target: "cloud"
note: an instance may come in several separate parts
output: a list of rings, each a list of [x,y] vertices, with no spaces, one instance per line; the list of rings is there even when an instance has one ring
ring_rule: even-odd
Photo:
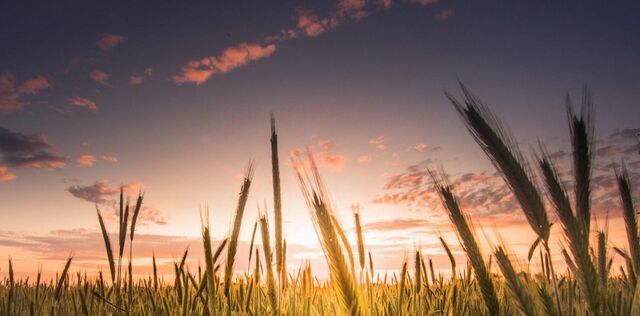
[[[371,156],[367,155],[362,155],[357,158],[357,163],[361,164],[362,163],[370,162],[371,160]]]
[[[25,134],[14,132],[0,126],[0,165],[2,177],[5,181],[15,178],[15,175],[7,171],[7,167],[40,169],[43,165],[50,169],[58,169],[64,167],[68,159],[52,152],[52,146],[48,143],[45,135],[40,133],[30,134]]]
[[[40,91],[44,89],[51,88],[53,84],[47,78],[42,75],[38,75],[34,78],[26,81],[21,85],[19,90],[20,94],[36,94]]]
[[[67,191],[73,196],[81,200],[101,205],[115,210],[120,188],[115,186],[111,186],[107,180],[99,180],[90,185],[73,185],[67,188]],[[154,223],[159,225],[163,225],[167,223],[166,219],[158,208],[144,203],[140,211],[139,218],[141,222]],[[135,196],[140,192],[144,191],[144,184],[137,182],[130,182],[122,185],[122,189],[125,194],[129,196]]]
[[[338,0],[334,12],[325,18],[319,18],[315,12],[311,9],[299,7],[296,11],[296,25],[297,29],[307,36],[310,37],[315,37],[321,35],[326,31],[335,28],[339,26],[348,20],[362,20],[370,14],[366,11],[367,0]]]
[[[194,83],[199,85],[205,82],[212,76],[218,74],[225,74],[237,68],[248,65],[250,63],[272,55],[276,49],[276,44],[269,44],[263,45],[255,43],[240,43],[238,45],[226,48],[219,56],[210,56],[197,60],[193,60],[186,63],[182,68],[181,74],[173,77],[173,81],[178,84],[187,83]]]
[[[95,102],[91,101],[92,100],[86,99],[78,96],[68,100],[69,104],[70,105],[78,107],[83,108],[95,114],[96,113],[98,112],[98,108]]]
[[[111,162],[115,163],[119,161],[118,158],[118,157],[111,155],[103,155],[102,158],[102,160]]]
[[[297,28],[303,32],[306,36],[313,37],[320,35],[326,31],[328,27],[328,20],[320,20],[317,16],[313,10],[309,9],[301,8],[296,9],[297,19]]]
[[[42,90],[52,87],[52,83],[45,77],[41,75],[37,75],[35,78],[28,80],[21,84],[19,88],[16,87],[15,77],[10,73],[0,74],[0,113],[9,113],[21,111],[24,104],[20,98],[22,96],[26,94],[36,94]]]
[[[441,21],[442,22],[446,21],[452,17],[455,13],[455,11],[454,10],[449,8],[450,9],[445,9],[439,12],[435,15],[437,20]]]
[[[97,82],[107,86],[109,85],[108,81],[110,76],[105,72],[101,70],[97,69],[93,69],[90,73],[90,75],[91,79]]]
[[[153,69],[151,68],[146,68],[144,72],[142,74],[132,75],[129,80],[130,84],[133,85],[139,85],[145,82],[147,78],[151,77],[153,74]]]
[[[75,197],[85,201],[92,202],[98,204],[103,204],[107,202],[113,200],[111,199],[115,194],[119,193],[119,189],[108,186],[108,182],[104,180],[97,180],[94,184],[86,186],[78,185],[73,185],[66,190]]]
[[[245,66],[252,62],[272,55],[276,49],[274,42],[295,39],[300,34],[310,37],[316,37],[349,21],[359,21],[369,16],[372,11],[367,5],[373,1],[363,0],[338,0],[333,10],[326,17],[319,17],[312,8],[298,7],[295,11],[295,26],[291,27],[281,28],[278,33],[266,36],[261,41],[254,43],[243,43],[227,48],[218,56],[210,56],[197,60],[190,60],[182,66],[180,74],[173,76],[172,80],[177,84],[189,83],[202,84],[217,74],[223,74],[239,67]],[[388,8],[392,6],[393,0],[376,0],[375,8]],[[432,3],[436,0],[411,0],[407,2],[425,5]],[[132,76],[129,81],[135,85],[145,81],[139,76]]]
[[[372,145],[377,149],[382,150],[386,149],[385,139],[384,136],[379,136],[379,137],[372,139],[368,141],[368,144]]]
[[[421,153],[429,146],[425,145],[427,144],[421,143],[411,147],[409,148],[412,149],[416,151],[417,152]]]
[[[2,165],[0,165],[0,182],[4,181],[8,181],[12,180],[16,178],[16,175],[10,172],[6,166]]]
[[[320,148],[318,158],[321,164],[327,167],[332,168],[342,168],[347,158],[343,155],[335,154],[330,154],[335,147],[335,143],[329,140],[319,140],[318,144]]]
[[[78,157],[77,162],[79,165],[91,167],[96,161],[96,156],[91,154],[85,154]]]
[[[316,146],[312,146],[308,149],[312,152],[315,163],[319,166],[331,169],[341,169],[344,165],[347,159],[344,155],[332,153],[336,146],[334,142],[330,140],[318,140]],[[305,150],[298,148],[294,148],[289,151],[289,156],[298,160],[298,164],[305,165],[310,164]]]
[[[103,50],[106,51],[110,50],[126,42],[126,38],[122,36],[108,33],[105,33],[100,35],[99,39],[96,44],[99,47]]]

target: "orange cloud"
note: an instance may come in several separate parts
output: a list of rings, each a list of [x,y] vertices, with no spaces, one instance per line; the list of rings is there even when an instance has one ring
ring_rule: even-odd
[[[0,182],[4,181],[8,181],[12,180],[16,178],[16,175],[10,172],[6,166],[0,165]]]
[[[122,36],[113,34],[105,33],[100,36],[100,37],[96,44],[103,50],[109,50],[115,48],[115,47],[120,45],[126,41],[126,38]]]
[[[316,160],[318,160],[320,164],[326,167],[339,169],[343,167],[347,158],[343,155],[335,154],[330,153],[336,144],[329,140],[319,140],[318,144],[320,148],[319,154],[316,156]]]
[[[98,108],[95,102],[92,101],[81,97],[75,97],[68,100],[68,101],[70,105],[78,107],[83,108],[93,113],[97,113],[98,112]]]
[[[97,69],[95,69],[91,71],[90,74],[91,79],[104,85],[109,85],[108,81],[109,77],[109,75],[105,72],[101,70]]]
[[[368,144],[372,145],[377,149],[382,150],[386,149],[385,139],[384,136],[379,136],[379,137],[372,139],[368,141]]]
[[[42,75],[38,75],[34,78],[26,81],[21,85],[19,90],[21,94],[35,94],[44,89],[49,88],[52,86],[51,82],[47,78]]]
[[[85,155],[81,155],[77,160],[77,162],[79,165],[91,167],[96,161],[96,156],[91,154],[83,154]]]
[[[205,82],[212,76],[216,74],[222,74],[227,73],[237,68],[247,65],[252,62],[272,55],[276,49],[276,44],[270,44],[264,45],[253,43],[243,43],[227,48],[218,56],[210,56],[197,60],[193,60],[186,63],[182,68],[181,74],[173,77],[173,81],[179,84],[192,82],[199,85]]]
[[[335,143],[329,140],[318,140],[317,146],[312,146],[308,149],[312,152],[314,162],[319,166],[331,169],[341,169],[344,165],[347,159],[346,156],[339,154],[332,154],[332,152],[335,147]],[[305,150],[298,148],[289,150],[289,155],[293,161],[295,159],[294,168],[298,168],[304,166],[308,166],[310,162]],[[314,148],[318,148],[317,152],[314,152]]]

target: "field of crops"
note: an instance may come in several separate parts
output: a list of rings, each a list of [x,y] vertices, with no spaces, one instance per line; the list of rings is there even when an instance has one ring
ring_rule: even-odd
[[[442,247],[449,257],[450,263],[451,276],[444,276],[418,251],[398,267],[400,272],[391,275],[377,273],[364,236],[358,209],[353,212],[357,240],[348,240],[342,224],[334,214],[328,193],[310,152],[307,157],[291,157],[331,276],[326,280],[316,278],[310,266],[293,271],[286,271],[286,241],[283,237],[278,141],[273,117],[271,135],[273,186],[273,214],[263,213],[253,227],[249,273],[233,274],[240,229],[244,225],[243,216],[253,177],[253,166],[248,166],[241,188],[231,230],[221,245],[213,248],[207,213],[202,221],[203,266],[192,272],[185,265],[188,252],[175,264],[175,278],[169,281],[158,277],[154,258],[154,273],[143,279],[132,278],[136,226],[143,199],[142,193],[130,206],[127,198],[120,194],[118,240],[111,239],[100,209],[97,213],[106,250],[104,258],[109,264],[109,273],[95,278],[67,273],[74,260],[70,258],[55,280],[44,282],[39,278],[20,280],[14,278],[12,265],[0,285],[0,315],[370,315],[640,315],[640,292],[638,284],[640,269],[640,239],[629,177],[624,168],[615,171],[620,197],[619,209],[626,226],[627,243],[612,245],[605,230],[592,232],[591,183],[594,140],[589,92],[585,90],[581,112],[577,114],[567,105],[573,168],[571,189],[566,188],[552,159],[542,144],[536,154],[528,160],[494,114],[463,86],[461,99],[447,95],[472,135],[510,188],[537,239],[532,245],[527,258],[514,258],[507,244],[497,244],[486,250],[480,246],[473,223],[442,171],[430,170],[431,178],[467,258],[466,267],[457,266],[449,245],[440,237]],[[560,226],[562,233],[562,254],[568,270],[559,272],[551,259],[550,233],[552,225]],[[529,272],[515,263],[535,257],[543,262],[541,271]],[[619,256],[625,264],[613,273],[613,256]]]

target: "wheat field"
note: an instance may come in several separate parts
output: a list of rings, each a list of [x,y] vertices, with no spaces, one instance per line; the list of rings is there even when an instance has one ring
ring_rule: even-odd
[[[526,157],[496,115],[462,84],[460,97],[446,93],[471,135],[486,154],[513,193],[522,210],[521,214],[537,237],[526,258],[516,258],[504,242],[485,249],[481,246],[474,221],[460,201],[444,172],[435,168],[428,171],[467,259],[466,267],[457,266],[451,247],[441,236],[441,244],[451,263],[446,267],[435,267],[418,249],[398,267],[399,273],[381,274],[375,269],[372,252],[368,251],[358,207],[354,206],[353,219],[357,240],[349,240],[329,198],[329,189],[324,183],[310,151],[306,157],[290,157],[329,270],[329,279],[318,279],[308,264],[296,270],[286,270],[286,241],[283,237],[283,213],[280,180],[280,167],[275,119],[271,117],[271,152],[273,184],[273,215],[264,209],[256,222],[249,222],[243,217],[253,178],[253,163],[247,167],[232,220],[233,225],[225,240],[214,249],[210,235],[216,228],[209,225],[207,213],[202,218],[202,245],[205,257],[197,271],[190,271],[185,264],[188,251],[174,264],[175,278],[168,280],[158,276],[154,257],[152,275],[142,278],[132,278],[136,225],[144,198],[141,192],[131,205],[121,190],[117,208],[118,222],[117,241],[111,238],[100,209],[96,212],[101,229],[109,271],[93,279],[79,273],[73,275],[68,272],[74,262],[71,256],[54,280],[43,281],[40,274],[34,279],[15,279],[11,259],[7,273],[0,283],[0,315],[565,315],[640,315],[639,275],[640,271],[640,238],[629,176],[625,169],[614,170],[620,195],[618,211],[625,221],[627,242],[612,246],[606,230],[593,231],[591,201],[594,130],[590,94],[585,89],[580,112],[576,113],[568,102],[567,111],[572,157],[572,189],[566,188],[555,163],[542,144],[533,157]],[[240,275],[234,273],[239,233],[244,224],[253,226],[250,250],[251,270]],[[560,271],[553,265],[550,233],[552,225],[558,225],[562,232],[560,251],[568,269]],[[517,263],[535,257],[542,261],[541,271],[525,270]],[[614,271],[613,256],[621,258],[623,264],[618,271]],[[448,268],[453,272],[446,276],[434,271]]]

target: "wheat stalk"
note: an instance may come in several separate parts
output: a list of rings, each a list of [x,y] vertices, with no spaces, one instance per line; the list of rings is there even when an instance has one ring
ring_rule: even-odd
[[[232,228],[229,239],[229,244],[227,248],[227,255],[225,267],[224,284],[224,292],[227,297],[229,297],[229,293],[233,272],[233,267],[237,250],[238,240],[244,211],[248,197],[250,186],[251,185],[254,171],[253,166],[253,162],[250,162],[247,168],[240,192]]]

